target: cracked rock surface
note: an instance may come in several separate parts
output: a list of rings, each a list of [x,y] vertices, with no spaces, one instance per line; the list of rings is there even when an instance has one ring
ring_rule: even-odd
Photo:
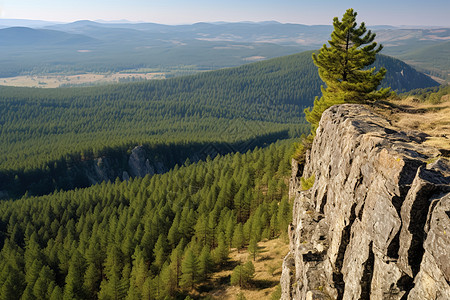
[[[440,155],[439,151],[421,144],[424,139],[421,133],[406,132],[394,127],[386,120],[360,105],[346,104],[332,107],[324,112],[313,144],[304,166],[299,166],[295,159],[292,164],[292,177],[290,181],[290,196],[293,203],[293,222],[289,228],[290,250],[284,261],[281,282],[283,299],[450,299],[450,165],[447,159],[437,159]],[[315,179],[313,187],[307,191],[301,191],[300,177],[308,178],[313,175]]]

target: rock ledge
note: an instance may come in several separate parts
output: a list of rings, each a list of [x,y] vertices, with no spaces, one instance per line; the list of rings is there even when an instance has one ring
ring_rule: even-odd
[[[284,260],[281,281],[283,299],[450,299],[450,185],[449,162],[443,158],[436,161],[440,154],[438,150],[422,145],[425,135],[392,127],[388,121],[359,105],[343,105],[330,107],[323,115],[313,145],[304,167],[293,161],[293,172],[290,184],[290,198],[294,203],[292,224],[289,229],[290,241],[290,251]],[[313,187],[307,191],[301,191],[300,176],[307,178],[314,175],[315,179]]]

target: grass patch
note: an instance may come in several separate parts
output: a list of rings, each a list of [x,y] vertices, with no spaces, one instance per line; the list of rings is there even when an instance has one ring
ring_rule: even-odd
[[[450,150],[450,88],[442,88],[437,92],[423,95],[409,95],[400,99],[391,100],[391,105],[378,111],[389,120],[395,126],[400,128],[404,131],[413,130],[423,132],[429,136],[424,139],[423,144],[437,148],[442,154],[442,156],[449,156]],[[447,94],[442,94],[444,90]]]
[[[278,286],[280,281],[282,261],[289,250],[289,245],[280,238],[271,240],[265,240],[258,243],[260,250],[260,254],[254,262],[252,259],[255,269],[255,274],[249,286],[241,289],[238,287],[230,285],[230,277],[234,268],[240,261],[245,262],[253,258],[246,250],[238,252],[233,248],[230,253],[230,257],[226,269],[212,274],[212,278],[207,285],[198,288],[199,293],[193,296],[203,299],[207,297],[210,299],[235,299],[238,294],[242,292],[246,299],[274,299],[270,296],[273,294],[277,295]],[[267,270],[269,265],[271,273]]]

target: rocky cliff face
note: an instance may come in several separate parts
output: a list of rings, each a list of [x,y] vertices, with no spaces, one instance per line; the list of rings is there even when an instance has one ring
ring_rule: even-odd
[[[450,299],[450,167],[446,159],[437,159],[440,154],[437,150],[420,145],[425,135],[418,133],[407,133],[391,126],[388,121],[359,105],[342,105],[332,107],[324,113],[311,150],[304,166],[300,166],[294,160],[290,185],[290,198],[294,201],[293,222],[289,230],[290,238],[290,251],[284,261],[281,281],[282,289],[282,299]],[[300,176],[307,178],[315,176],[314,186],[306,191],[301,191]]]
[[[143,146],[136,146],[131,151],[129,156],[125,154],[115,158],[105,157],[97,158],[91,161],[81,162],[80,165],[76,171],[82,174],[82,177],[87,178],[90,184],[96,184],[105,181],[112,181],[119,177],[122,180],[127,180],[131,177],[144,177],[148,174],[151,175],[165,173],[169,169],[160,161],[156,161],[150,162],[149,158],[150,156]]]

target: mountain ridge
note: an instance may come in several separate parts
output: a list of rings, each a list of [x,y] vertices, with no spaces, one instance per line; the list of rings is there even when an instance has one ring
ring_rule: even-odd
[[[333,26],[326,25],[308,25],[270,22],[248,23],[241,22],[229,23],[197,23],[189,25],[168,25],[153,23],[102,23],[86,20],[47,26],[43,28],[85,35],[102,42],[95,44],[89,55],[79,56],[76,51],[83,45],[70,44],[58,49],[40,46],[36,47],[31,46],[26,49],[15,47],[0,47],[0,54],[10,59],[5,61],[0,60],[0,68],[6,72],[14,62],[21,66],[20,71],[16,66],[15,75],[32,70],[36,74],[63,69],[74,74],[73,65],[88,71],[92,61],[101,66],[101,70],[117,69],[116,64],[122,69],[141,67],[152,68],[164,68],[182,65],[190,65],[200,69],[215,69],[245,64],[247,57],[256,57],[271,58],[320,48],[329,38]],[[449,51],[445,44],[446,39],[450,38],[450,28],[434,28],[408,29],[377,26],[372,29],[377,35],[377,42],[384,44],[384,53],[398,57],[416,52],[424,47],[442,45],[445,54]],[[422,69],[436,68],[443,72],[448,72],[448,66],[430,63],[421,65]],[[421,53],[409,59],[412,64],[419,64],[426,54]],[[18,34],[15,39],[21,38]],[[33,56],[29,56],[32,50]]]

